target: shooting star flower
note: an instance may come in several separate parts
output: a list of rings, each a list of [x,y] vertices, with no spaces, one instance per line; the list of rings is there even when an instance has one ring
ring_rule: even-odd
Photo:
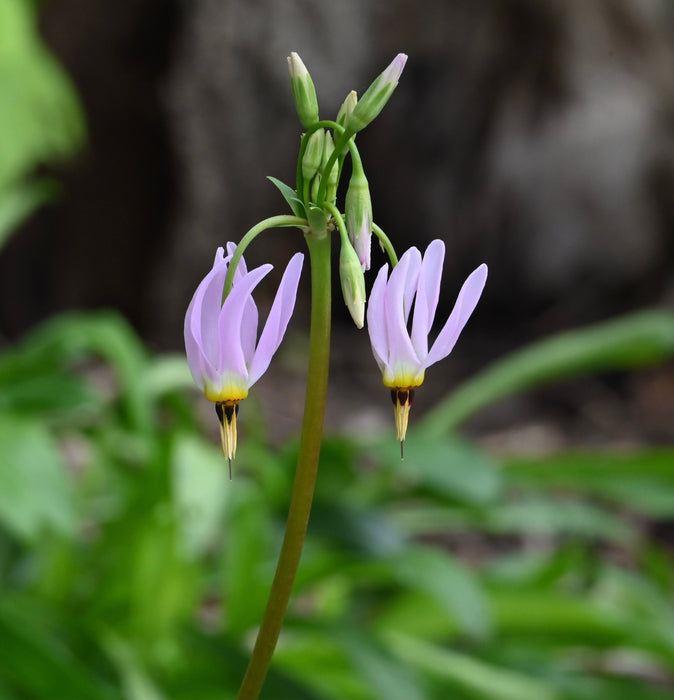
[[[450,354],[466,323],[474,310],[482,293],[487,277],[487,265],[481,264],[464,282],[450,316],[429,350],[428,338],[437,308],[445,249],[442,240],[434,240],[429,245],[424,256],[414,247],[405,252],[388,277],[388,264],[381,268],[371,290],[367,313],[368,330],[375,359],[382,373],[384,385],[390,388],[394,406],[397,437],[401,444],[401,458],[407,426],[410,407],[414,398],[414,390],[423,383],[426,368]],[[414,309],[410,332],[407,327],[413,305]]]
[[[184,332],[187,360],[193,379],[209,400],[215,403],[216,412],[219,420],[223,452],[229,463],[231,479],[231,461],[235,455],[237,443],[236,420],[239,402],[247,396],[250,388],[266,370],[283,337],[294,308],[303,259],[301,252],[294,255],[287,265],[263,330],[258,341],[258,311],[251,292],[273,267],[269,263],[249,271],[242,257],[238,264],[230,293],[222,300],[225,278],[236,245],[227,243],[227,257],[222,247],[218,248],[212,269],[200,283],[190,303],[185,317]]]

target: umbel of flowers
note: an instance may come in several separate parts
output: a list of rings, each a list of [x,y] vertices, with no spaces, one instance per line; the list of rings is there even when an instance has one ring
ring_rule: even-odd
[[[339,271],[342,295],[357,328],[367,327],[374,357],[393,401],[396,433],[402,449],[415,390],[424,382],[426,369],[449,354],[480,299],[488,270],[484,263],[472,272],[461,287],[453,310],[431,344],[429,340],[438,304],[445,250],[442,240],[433,240],[423,255],[413,246],[398,258],[388,237],[375,222],[367,178],[355,137],[376,118],[395,90],[408,56],[399,53],[359,99],[354,91],[348,94],[334,120],[321,119],[315,86],[301,58],[294,52],[287,58],[296,110],[303,128],[293,186],[272,178],[292,212],[260,220],[238,242],[218,248],[212,268],[198,286],[187,310],[184,327],[187,361],[195,382],[214,405],[220,426],[222,448],[230,467],[237,449],[237,416],[240,403],[268,367],[283,338],[295,304],[304,255],[296,252],[287,264],[263,328],[258,336],[259,319],[252,292],[273,267],[267,264],[249,271],[243,257],[246,247],[263,232],[276,227],[296,227],[303,234],[310,261],[311,321],[305,404],[297,466],[286,531],[270,596],[238,698],[255,700],[260,692],[282,623],[299,560],[310,511],[320,449],[327,393],[331,322],[331,237],[340,236]],[[365,274],[371,267],[371,239],[375,234],[389,261],[381,266],[367,297]],[[337,206],[338,185],[345,171],[350,174],[343,207]]]

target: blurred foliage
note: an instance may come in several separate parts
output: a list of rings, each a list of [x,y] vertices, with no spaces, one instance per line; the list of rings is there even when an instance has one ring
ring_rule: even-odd
[[[333,700],[622,700],[671,698],[674,679],[674,619],[671,552],[649,536],[652,522],[674,517],[674,448],[664,447],[613,453],[584,451],[500,460],[437,425],[454,422],[442,404],[429,421],[432,432],[412,427],[403,463],[391,437],[330,437],[323,447],[315,507],[294,597],[263,698]],[[246,420],[233,482],[229,482],[215,432],[206,438],[196,414],[190,378],[183,357],[151,356],[121,317],[101,313],[61,315],[35,330],[0,359],[0,698],[222,699],[235,695],[265,602],[282,533],[295,460],[295,443],[274,450],[265,443],[262,425]],[[608,366],[632,339],[662,337],[661,348],[634,355],[629,367],[670,354],[674,319],[662,312],[623,318],[620,333],[603,335]],[[515,357],[467,382],[481,387],[482,406],[499,399],[509,366],[513,386],[520,371]],[[564,336],[538,346],[536,366],[548,382],[564,375],[556,351]],[[597,327],[575,332],[572,338],[596,352]]]
[[[45,48],[38,34],[36,4],[30,0],[1,0],[0,5],[0,132],[3,136],[0,148],[0,248],[20,223],[39,206],[54,197],[58,190],[55,182],[48,178],[34,176],[36,166],[72,155],[83,144],[85,131],[83,115],[77,95],[68,77]]]

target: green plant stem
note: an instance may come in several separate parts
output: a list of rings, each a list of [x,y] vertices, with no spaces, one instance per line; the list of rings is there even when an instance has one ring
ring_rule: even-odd
[[[331,324],[330,251],[330,237],[324,233],[320,235],[309,233],[306,237],[309,249],[311,266],[311,320],[308,371],[303,424],[294,484],[283,543],[264,615],[250,661],[238,695],[238,700],[256,700],[263,685],[282,625],[301,555],[312,502],[317,473],[327,395]]]
[[[228,269],[225,279],[223,291],[223,302],[231,290],[236,268],[246,248],[256,236],[268,229],[279,227],[295,226],[305,230],[309,226],[306,219],[291,215],[279,215],[264,219],[248,230],[239,243],[231,260]]]
[[[372,226],[372,231],[377,237],[381,245],[387,254],[391,263],[393,269],[398,263],[398,259],[392,244],[389,238],[377,224],[373,223]]]

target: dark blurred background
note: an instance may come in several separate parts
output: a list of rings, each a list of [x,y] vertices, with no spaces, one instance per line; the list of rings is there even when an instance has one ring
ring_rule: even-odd
[[[40,6],[40,27],[46,42],[73,79],[86,112],[88,139],[78,156],[54,170],[64,189],[59,199],[33,216],[0,255],[0,328],[9,340],[60,309],[110,307],[121,310],[156,350],[182,347],[182,318],[193,289],[210,264],[215,246],[237,239],[258,219],[283,211],[285,205],[266,175],[292,182],[300,129],[293,107],[285,59],[290,50],[298,51],[314,77],[323,115],[332,118],[349,89],[362,91],[399,50],[410,56],[396,93],[376,123],[358,137],[372,191],[376,219],[399,248],[424,245],[437,236],[447,242],[444,311],[467,274],[483,260],[491,266],[487,292],[455,357],[459,373],[542,335],[648,305],[671,304],[674,297],[672,230],[674,222],[674,68],[672,4],[663,0],[430,0],[426,2],[219,0],[137,0],[132,3],[91,3],[86,0],[61,0]],[[296,233],[280,230],[249,249],[252,261],[273,260],[279,269],[301,241]],[[348,364],[350,354],[368,347],[365,335],[342,345],[338,326],[335,362]],[[350,339],[355,334],[339,299],[334,308]]]

